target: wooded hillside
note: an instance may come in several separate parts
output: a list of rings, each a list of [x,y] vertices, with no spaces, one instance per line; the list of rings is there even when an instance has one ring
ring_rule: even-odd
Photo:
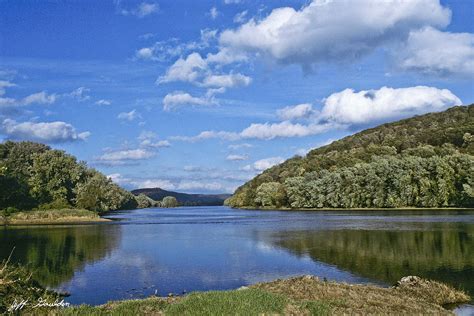
[[[272,167],[237,189],[233,196],[227,200],[225,204],[235,207],[348,208],[423,207],[474,206],[474,105],[453,107],[443,112],[426,114],[365,130],[309,152],[306,157],[294,157],[277,166]]]

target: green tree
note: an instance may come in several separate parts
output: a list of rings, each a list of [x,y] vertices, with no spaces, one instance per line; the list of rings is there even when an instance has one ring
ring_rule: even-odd
[[[161,203],[159,203],[156,201],[155,201],[146,195],[144,194],[140,194],[137,196],[135,196],[135,199],[137,203],[137,208],[144,208],[157,207],[161,206]]]
[[[99,212],[99,213],[114,210],[126,208],[135,208],[136,204],[135,199],[132,194],[122,189],[114,183],[108,178],[94,170],[88,172],[88,177],[86,181],[78,184],[75,190],[76,197],[75,201],[77,207]]]
[[[167,208],[177,207],[178,205],[177,199],[175,197],[171,196],[168,196],[164,197],[161,203],[161,206]]]
[[[55,209],[75,207],[79,207],[100,212],[125,208],[135,208],[137,203],[133,195],[129,192],[124,190],[102,174],[92,169],[87,168],[86,164],[82,162],[77,162],[76,158],[61,151],[52,149],[45,145],[31,142],[14,142],[9,141],[0,144],[0,209],[11,207],[27,210],[39,206],[40,209]]]
[[[76,183],[84,181],[85,178],[86,168],[84,164],[78,164],[75,158],[59,150],[50,150],[43,153],[33,155],[33,162],[31,168],[31,176],[29,182],[31,195],[41,204],[56,201],[66,201],[68,204],[73,205],[75,196],[73,191]]]
[[[256,205],[266,207],[280,207],[286,205],[287,199],[286,191],[283,185],[277,182],[268,182],[262,184],[257,188],[255,201]]]

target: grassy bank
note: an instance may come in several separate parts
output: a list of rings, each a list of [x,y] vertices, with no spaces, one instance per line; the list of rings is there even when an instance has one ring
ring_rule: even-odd
[[[62,300],[61,295],[45,289],[31,278],[31,273],[22,267],[10,264],[8,260],[0,264],[0,314],[43,315],[322,315],[345,314],[426,314],[449,315],[453,313],[446,307],[468,302],[471,298],[463,292],[441,283],[411,276],[403,278],[392,288],[384,288],[376,286],[328,282],[313,276],[303,276],[263,283],[228,291],[195,292],[184,296],[163,298],[153,296],[146,299],[115,301],[99,306],[86,305],[67,307]]]
[[[82,209],[60,209],[58,210],[50,210],[32,211],[16,212],[5,218],[0,218],[0,225],[30,225],[53,224],[72,224],[76,223],[99,222],[109,221],[109,220],[101,218],[97,213]]]
[[[10,263],[10,259],[8,259],[0,263],[0,314],[14,313],[14,304],[20,304],[26,299],[30,303],[35,301],[34,305],[43,300],[50,302],[59,301],[63,298],[59,294],[44,288],[36,281],[32,277],[32,273],[23,267]],[[37,313],[46,313],[51,309],[44,307],[38,307],[34,309]],[[23,311],[27,312],[33,310],[26,305]]]
[[[165,298],[153,297],[137,300],[129,300],[112,302],[96,307],[85,305],[50,311],[54,315],[241,315],[321,315],[344,314],[437,314],[448,315],[453,313],[442,306],[468,302],[469,298],[466,294],[441,283],[413,277],[405,278],[392,288],[384,288],[368,285],[357,285],[324,281],[312,276],[299,277],[265,283],[256,284],[252,286],[230,291],[197,292],[181,297],[173,297]]]

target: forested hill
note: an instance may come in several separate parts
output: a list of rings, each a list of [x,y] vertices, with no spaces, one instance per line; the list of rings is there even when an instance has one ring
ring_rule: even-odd
[[[143,194],[156,201],[161,200],[167,196],[171,196],[175,197],[180,205],[187,206],[216,206],[223,205],[225,200],[231,196],[230,194],[216,194],[212,195],[204,194],[191,194],[181,193],[170,191],[165,190],[158,188],[144,188],[131,191],[133,194],[138,195]]]
[[[100,213],[111,210],[135,208],[137,203],[133,195],[129,192],[124,190],[98,171],[87,167],[85,163],[76,161],[76,158],[60,150],[54,150],[43,144],[31,142],[16,142],[8,141],[0,144],[0,210],[10,208],[22,210],[38,209],[43,210],[50,209],[54,210],[66,208],[82,208]]]
[[[439,113],[432,113],[378,126],[341,139],[323,147],[312,150],[306,157],[294,157],[279,165],[272,167],[237,189],[233,196],[225,202],[232,207],[348,208],[429,207],[474,207],[474,105],[454,107]]]

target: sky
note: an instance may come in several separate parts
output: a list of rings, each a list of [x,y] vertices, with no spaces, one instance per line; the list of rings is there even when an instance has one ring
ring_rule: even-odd
[[[268,167],[366,128],[412,116],[474,103],[474,1],[466,0],[287,0],[258,1],[244,0],[183,1],[69,0],[0,0],[0,140],[35,140],[68,152],[102,172],[127,189],[154,187],[190,193],[229,193]]]

